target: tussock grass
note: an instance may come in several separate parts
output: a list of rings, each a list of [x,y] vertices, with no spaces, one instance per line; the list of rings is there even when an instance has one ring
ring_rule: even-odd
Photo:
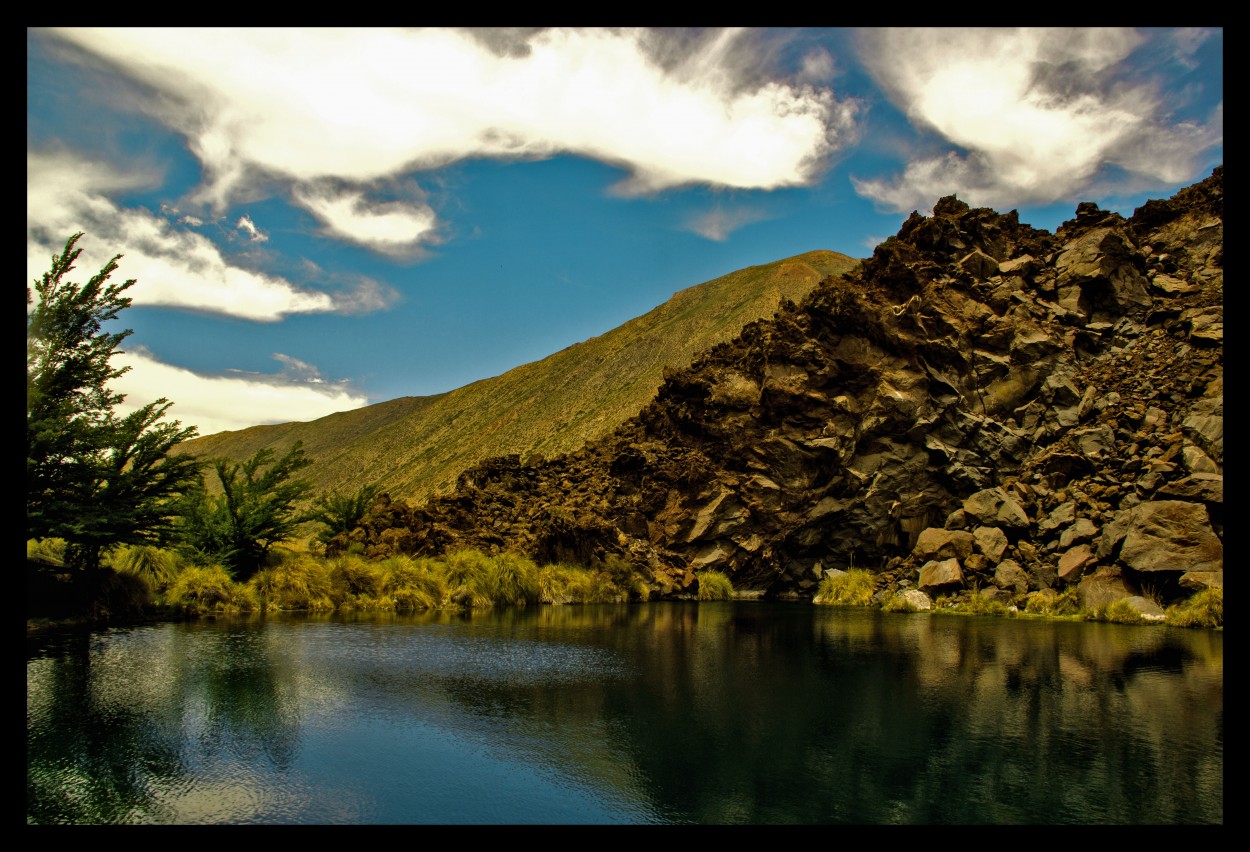
[[[138,546],[122,546],[111,556],[110,566],[119,573],[140,577],[153,591],[167,589],[183,568],[181,562],[174,553],[161,548],[137,545]]]
[[[28,539],[27,548],[27,559],[40,561],[60,566],[64,565],[66,542],[58,538],[50,538],[48,539]]]
[[[707,570],[695,573],[698,581],[698,589],[697,596],[700,601],[730,600],[733,596],[733,587],[731,581],[724,573],[713,570]]]
[[[330,575],[336,600],[345,601],[352,599],[366,599],[377,598],[381,592],[384,571],[379,564],[369,562],[357,555],[348,554],[333,559],[329,561]]]
[[[217,565],[192,565],[183,569],[173,581],[166,592],[165,599],[168,605],[192,614],[233,613],[259,609],[259,603],[252,589],[234,581],[224,567]]]
[[[1145,624],[1146,620],[1141,613],[1137,611],[1127,599],[1121,598],[1104,605],[1082,613],[1082,617],[1088,621],[1096,621],[1123,624]]]
[[[331,568],[325,561],[307,555],[293,554],[281,559],[279,564],[261,568],[248,582],[247,587],[254,596],[263,602],[266,609],[283,610],[331,611],[336,608]]]
[[[827,576],[821,580],[813,603],[829,605],[871,606],[876,584],[875,576],[869,570],[853,568],[845,573]]]
[[[1050,616],[1071,616],[1078,615],[1081,611],[1079,596],[1077,589],[1072,587],[1057,595],[1049,595],[1042,591],[1030,593],[1025,600],[1025,613],[1036,614]]]
[[[1197,592],[1185,601],[1169,607],[1165,612],[1165,623],[1174,627],[1215,629],[1223,627],[1223,588],[1209,588]]]
[[[438,560],[397,555],[386,558],[377,564],[380,571],[380,592],[385,601],[395,610],[429,610],[440,609],[448,605],[450,590],[446,574],[446,564]]]
[[[901,593],[894,593],[886,598],[882,603],[881,609],[886,612],[915,612],[919,611],[916,606]]]

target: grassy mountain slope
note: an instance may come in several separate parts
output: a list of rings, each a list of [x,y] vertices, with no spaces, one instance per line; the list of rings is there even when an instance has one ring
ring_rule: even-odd
[[[798,301],[822,279],[849,271],[858,261],[836,252],[820,250],[767,264],[747,268],[681,291],[652,311],[602,335],[574,345],[541,360],[437,396],[400,398],[308,422],[262,426],[207,436],[185,444],[182,449],[209,457],[246,458],[267,445],[281,451],[300,439],[315,463],[303,473],[320,490],[353,490],[369,482],[378,482],[394,496],[416,502],[451,489],[459,472],[488,457],[509,454],[554,456],[575,450],[589,440],[605,435],[652,400],[667,368],[683,369],[700,352],[736,336],[748,322],[771,315],[783,299]]]

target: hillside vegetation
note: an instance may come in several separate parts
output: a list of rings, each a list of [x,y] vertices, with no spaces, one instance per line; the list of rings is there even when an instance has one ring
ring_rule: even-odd
[[[741,270],[681,291],[655,309],[608,332],[497,376],[437,396],[400,398],[308,422],[261,426],[211,435],[183,444],[182,451],[241,460],[268,446],[280,450],[299,440],[315,463],[302,473],[319,490],[353,491],[374,481],[395,496],[417,502],[452,489],[460,472],[487,458],[512,454],[551,457],[576,450],[588,441],[606,435],[653,400],[666,371],[686,368],[700,352],[736,337],[747,323],[771,316],[785,300],[799,301],[824,278],[848,273],[859,261],[839,253],[821,250]]]

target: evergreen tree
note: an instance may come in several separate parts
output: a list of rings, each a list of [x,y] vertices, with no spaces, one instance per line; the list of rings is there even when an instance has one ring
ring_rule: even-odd
[[[133,278],[120,284],[108,282],[121,256],[117,255],[83,286],[65,280],[82,250],[75,247],[83,233],[77,233],[69,239],[60,255],[53,255],[51,269],[28,290],[28,378],[27,539],[61,538],[67,542],[67,563],[82,569],[98,569],[102,552],[118,544],[165,544],[173,539],[178,497],[199,480],[200,462],[193,456],[168,454],[175,445],[196,436],[195,428],[162,421],[171,403],[163,397],[123,417],[114,410],[125,398],[108,385],[130,368],[112,366],[111,359],[131,330],[103,331],[132,301],[124,293],[137,282]]]
[[[297,507],[313,488],[309,482],[291,479],[295,473],[312,463],[302,448],[302,442],[298,442],[280,459],[271,448],[263,448],[247,461],[237,463],[223,457],[210,461],[222,493],[211,495],[203,485],[188,495],[183,513],[184,523],[183,539],[193,552],[221,563],[239,580],[246,580],[260,568],[273,545],[293,537],[299,525],[308,519]]]
[[[317,535],[317,540],[324,544],[337,535],[353,531],[374,503],[381,491],[377,484],[367,484],[355,492],[346,495],[336,489],[315,499],[308,520],[320,523],[324,527]]]

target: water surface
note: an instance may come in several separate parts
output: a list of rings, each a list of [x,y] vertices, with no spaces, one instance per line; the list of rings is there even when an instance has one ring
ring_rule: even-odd
[[[1222,631],[915,614],[751,602],[518,608],[471,614],[249,617],[33,636],[28,645],[28,823],[502,824],[659,823],[736,824],[1109,824],[1223,823]]]

